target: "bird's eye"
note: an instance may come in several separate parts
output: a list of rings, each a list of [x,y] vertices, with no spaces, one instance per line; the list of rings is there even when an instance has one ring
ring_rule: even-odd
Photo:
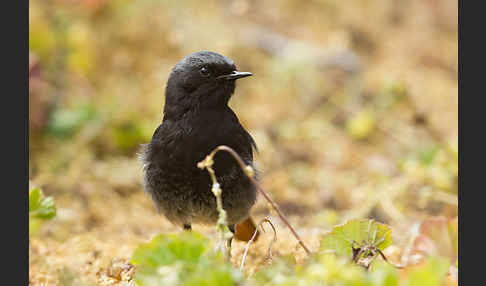
[[[203,66],[200,70],[200,74],[205,77],[209,76],[210,74],[210,72],[208,68],[204,67]]]

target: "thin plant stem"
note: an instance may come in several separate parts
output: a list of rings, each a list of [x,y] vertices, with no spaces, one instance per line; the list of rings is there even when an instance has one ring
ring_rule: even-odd
[[[270,224],[273,230],[274,234],[273,238],[269,245],[267,253],[267,259],[271,259],[272,258],[272,254],[271,250],[273,245],[277,238],[277,235],[276,230],[273,224],[270,219],[266,217],[260,221],[255,230],[253,235],[246,245],[244,253],[241,261],[240,268],[241,272],[244,268],[244,266],[246,259],[247,254],[249,250],[250,245],[251,245],[256,237],[258,230],[259,226],[263,229],[262,223],[266,222]]]
[[[280,218],[284,223],[290,230],[299,243],[303,248],[307,254],[312,255],[311,251],[306,246],[287,219],[278,206],[261,187],[254,177],[254,171],[252,167],[246,165],[241,158],[233,149],[229,147],[224,145],[220,145],[213,150],[206,158],[204,161],[206,161],[208,157],[212,159],[215,154],[219,151],[225,151],[232,155],[253,184],[254,184],[257,189],[268,202],[277,213]]]

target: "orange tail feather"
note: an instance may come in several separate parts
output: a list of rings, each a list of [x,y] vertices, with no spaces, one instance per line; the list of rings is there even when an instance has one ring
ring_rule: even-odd
[[[235,229],[234,238],[235,238],[241,241],[247,241],[251,240],[252,237],[256,230],[256,226],[252,218],[248,217],[247,219],[240,223],[235,225]],[[255,241],[259,238],[259,234],[258,230],[255,238],[254,241]]]

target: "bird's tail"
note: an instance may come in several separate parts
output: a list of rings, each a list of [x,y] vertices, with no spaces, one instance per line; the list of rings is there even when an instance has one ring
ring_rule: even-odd
[[[235,238],[241,241],[247,241],[251,240],[251,239],[254,234],[256,230],[257,232],[254,241],[256,241],[257,240],[259,236],[259,232],[257,231],[256,226],[252,218],[248,217],[247,219],[240,223],[235,225],[235,229],[234,238]]]

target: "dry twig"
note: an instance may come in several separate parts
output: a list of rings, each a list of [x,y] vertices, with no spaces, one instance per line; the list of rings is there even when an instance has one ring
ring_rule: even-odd
[[[233,149],[229,147],[224,145],[220,145],[213,150],[204,160],[198,163],[198,168],[207,168],[213,180],[213,187],[214,183],[218,184],[214,174],[214,170],[209,171],[208,167],[211,167],[213,163],[213,158],[215,154],[219,151],[225,151],[232,155],[253,184],[254,184],[257,189],[268,202],[277,213],[280,218],[284,223],[290,230],[299,243],[310,256],[312,254],[291,225],[278,207],[277,205],[261,187],[254,177],[254,171],[252,167],[246,165],[241,158]]]

